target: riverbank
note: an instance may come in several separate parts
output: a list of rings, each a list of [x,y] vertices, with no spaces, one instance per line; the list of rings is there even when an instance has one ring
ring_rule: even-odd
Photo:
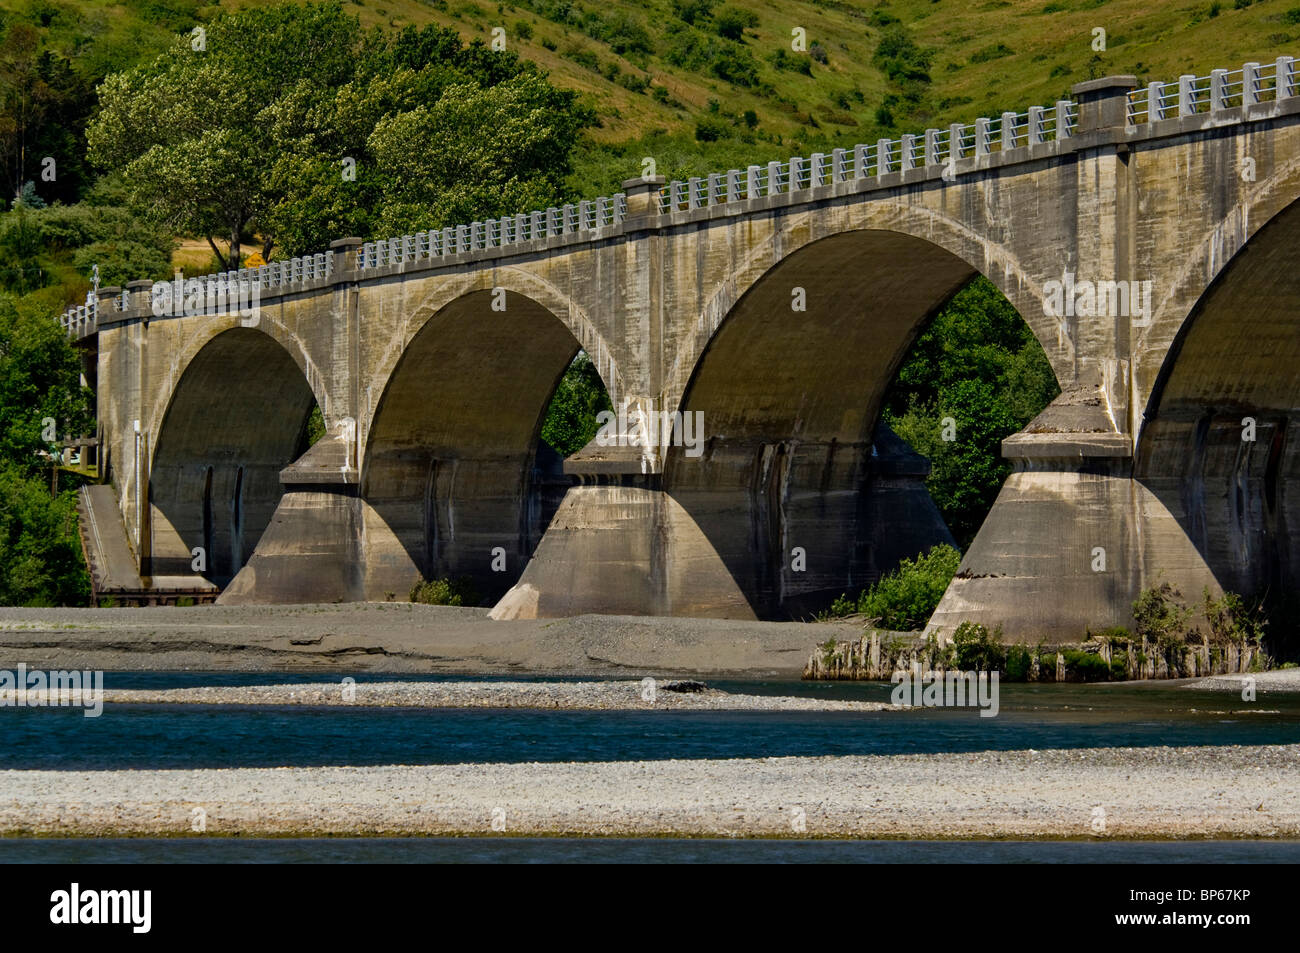
[[[0,833],[13,836],[191,836],[200,817],[205,836],[306,835],[580,835],[909,838],[1094,839],[1298,838],[1300,828],[1300,745],[1170,747],[911,755],[610,762],[247,769],[0,772]]]
[[[904,710],[902,706],[866,701],[842,701],[802,697],[735,693],[709,688],[698,682],[648,679],[637,681],[579,682],[510,682],[496,681],[303,683],[250,686],[215,686],[154,690],[106,690],[104,703],[136,704],[277,705],[438,708],[546,709],[584,711],[663,710],[773,711],[860,711]]]
[[[21,663],[46,669],[85,668],[113,671],[284,671],[498,674],[606,676],[655,673],[797,678],[811,646],[829,637],[844,639],[861,634],[857,625],[589,615],[563,619],[494,621],[484,609],[387,603],[300,606],[216,606],[91,609],[47,608],[0,608],[0,669]]]

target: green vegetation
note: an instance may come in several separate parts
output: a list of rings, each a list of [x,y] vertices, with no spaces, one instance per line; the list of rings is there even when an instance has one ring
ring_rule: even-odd
[[[86,397],[80,385],[80,364],[49,308],[0,293],[0,605],[85,605],[91,592],[76,529],[75,490],[81,478],[56,468],[46,454],[55,448],[46,438],[51,423],[57,440],[90,428]]]
[[[278,247],[286,256],[319,250],[341,234],[384,236],[546,206],[559,200],[577,135],[594,118],[573,93],[552,87],[534,66],[512,53],[491,51],[480,41],[464,47],[458,34],[435,26],[369,35],[336,1],[259,8],[209,21],[203,53],[196,54],[191,37],[179,37],[165,54],[123,73],[112,74],[99,89],[99,110],[86,131],[89,158],[97,165],[120,174],[135,207],[173,231],[205,237],[224,267],[238,267],[245,236],[259,235],[263,257]],[[228,243],[224,254],[213,240],[218,236]]]
[[[1007,653],[1002,643],[1002,631],[1000,626],[991,631],[982,624],[964,621],[958,627],[954,633],[952,642],[954,650],[956,668],[965,671],[1002,671],[1007,661]]]
[[[418,580],[411,589],[409,596],[410,602],[431,605],[466,606],[478,605],[479,595],[469,580],[455,580],[444,578],[431,580]]]
[[[1021,316],[987,279],[979,277],[960,292],[923,328],[885,397],[883,419],[897,435],[932,462],[927,487],[960,546],[966,547],[975,536],[1011,468],[999,452],[1002,439],[1024,428],[1060,391],[1044,352]],[[952,426],[945,428],[944,419],[951,418]]]
[[[894,571],[885,575],[854,600],[842,595],[832,606],[829,615],[833,617],[850,615],[855,612],[866,615],[872,625],[898,631],[916,630],[924,627],[958,568],[961,554],[949,545],[938,545],[912,559],[904,559]]]
[[[541,432],[541,438],[563,456],[571,455],[581,449],[594,438],[598,430],[597,413],[613,409],[608,394],[594,365],[586,353],[580,351],[566,370],[555,391],[546,412]]]

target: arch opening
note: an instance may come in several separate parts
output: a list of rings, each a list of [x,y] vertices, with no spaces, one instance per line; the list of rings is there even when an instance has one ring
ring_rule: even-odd
[[[968,543],[1007,472],[998,452],[1001,437],[1020,429],[1058,393],[1054,374],[1034,333],[1010,302],[966,260],[924,239],[886,230],[845,232],[804,246],[775,265],[744,294],[719,327],[690,377],[681,409],[704,414],[705,452],[694,460],[674,446],[667,455],[664,484],[712,545],[754,613],[761,617],[803,616],[828,608],[836,597],[861,591],[900,562],[939,544],[957,543],[926,489],[931,464],[890,429],[889,421],[914,439],[933,428],[939,441],[944,417],[957,418],[956,441],[978,440],[997,476],[983,512],[961,529],[961,543]],[[947,346],[934,332],[942,326],[1019,342],[1043,384],[1036,395],[1004,420],[973,421],[971,407],[986,408],[991,384],[972,368],[966,388],[899,380],[900,367],[925,368],[917,353],[939,364]],[[986,319],[959,324],[951,316],[957,302]],[[969,501],[957,500],[949,510],[971,509]]]
[[[1221,587],[1253,600],[1262,600],[1273,609],[1272,640],[1275,647],[1296,644],[1295,594],[1300,588],[1300,272],[1294,266],[1294,249],[1300,237],[1300,204],[1297,200],[1268,221],[1227,264],[1191,310],[1169,350],[1144,413],[1135,462],[1135,477],[1161,500],[1199,552]],[[1182,593],[1195,601],[1201,593]]]
[[[318,409],[313,391],[290,354],[271,337],[251,328],[232,328],[214,337],[194,357],[178,381],[159,431],[149,479],[151,545],[142,574],[156,576],[200,575],[223,589],[248,561],[284,493],[279,472],[310,446],[309,422]]]
[[[448,580],[470,602],[491,605],[517,581],[574,479],[564,474],[563,453],[550,445],[542,433],[559,443],[574,440],[577,405],[595,390],[609,403],[603,382],[570,330],[549,309],[527,296],[507,290],[503,300],[485,289],[461,296],[432,316],[413,337],[386,384],[366,439],[361,491],[365,515],[365,594],[370,599],[405,598],[421,580]]]

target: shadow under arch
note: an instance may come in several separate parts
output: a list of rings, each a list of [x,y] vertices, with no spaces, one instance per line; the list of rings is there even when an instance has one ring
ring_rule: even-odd
[[[759,617],[797,614],[840,593],[867,585],[903,557],[952,539],[922,483],[929,464],[877,426],[883,398],[916,336],[927,320],[980,272],[966,260],[926,239],[874,228],[844,232],[802,246],[769,269],[731,308],[693,369],[680,407],[684,413],[701,413],[705,450],[693,459],[683,447],[671,446],[665,460],[664,488],[698,525]],[[794,310],[802,292],[806,310]]]
[[[1284,594],[1300,587],[1300,373],[1300,275],[1296,251],[1300,237],[1300,200],[1274,214],[1237,252],[1195,303],[1168,350],[1144,412],[1134,463],[1135,477],[1163,503],[1223,588],[1247,595]],[[1200,593],[1183,593],[1194,600]]]
[[[412,337],[385,384],[367,435],[361,475],[367,598],[404,597],[418,578],[468,578],[481,598],[493,602],[515,583],[571,481],[562,474],[560,457],[538,440],[549,400],[581,345],[569,328],[546,307],[525,295],[507,289],[499,300],[490,289],[469,292],[440,308]]]
[[[192,575],[193,548],[203,547],[206,564],[205,578],[224,588],[250,558],[283,494],[279,471],[306,450],[306,422],[317,401],[298,364],[281,343],[257,329],[236,327],[218,333],[200,348],[178,378],[160,425],[149,478],[151,551],[143,574],[157,576]]]

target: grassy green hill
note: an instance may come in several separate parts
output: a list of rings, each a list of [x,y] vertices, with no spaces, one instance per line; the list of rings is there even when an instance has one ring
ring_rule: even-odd
[[[349,6],[366,24],[393,28],[433,21],[486,41],[501,27],[508,46],[545,67],[557,83],[586,93],[602,119],[571,180],[575,195],[609,190],[622,178],[639,173],[642,156],[655,156],[661,172],[673,176],[802,152],[824,145],[845,144],[1052,101],[1066,93],[1072,83],[1108,73],[1135,73],[1144,82],[1294,52],[1300,35],[1300,0],[1232,0],[1154,3],[1149,0],[883,0],[872,2],[765,0],[728,5],[705,0],[602,0],[521,0],[512,4],[476,0],[350,0]],[[158,50],[170,32],[185,30],[219,10],[250,5],[241,0],[206,5],[190,0],[0,0],[0,17],[40,22],[45,45],[73,58],[86,75],[96,77]],[[791,50],[792,30],[805,30],[808,53]],[[902,35],[912,45],[890,57],[881,52]],[[1106,30],[1106,50],[1094,51],[1096,29]]]

